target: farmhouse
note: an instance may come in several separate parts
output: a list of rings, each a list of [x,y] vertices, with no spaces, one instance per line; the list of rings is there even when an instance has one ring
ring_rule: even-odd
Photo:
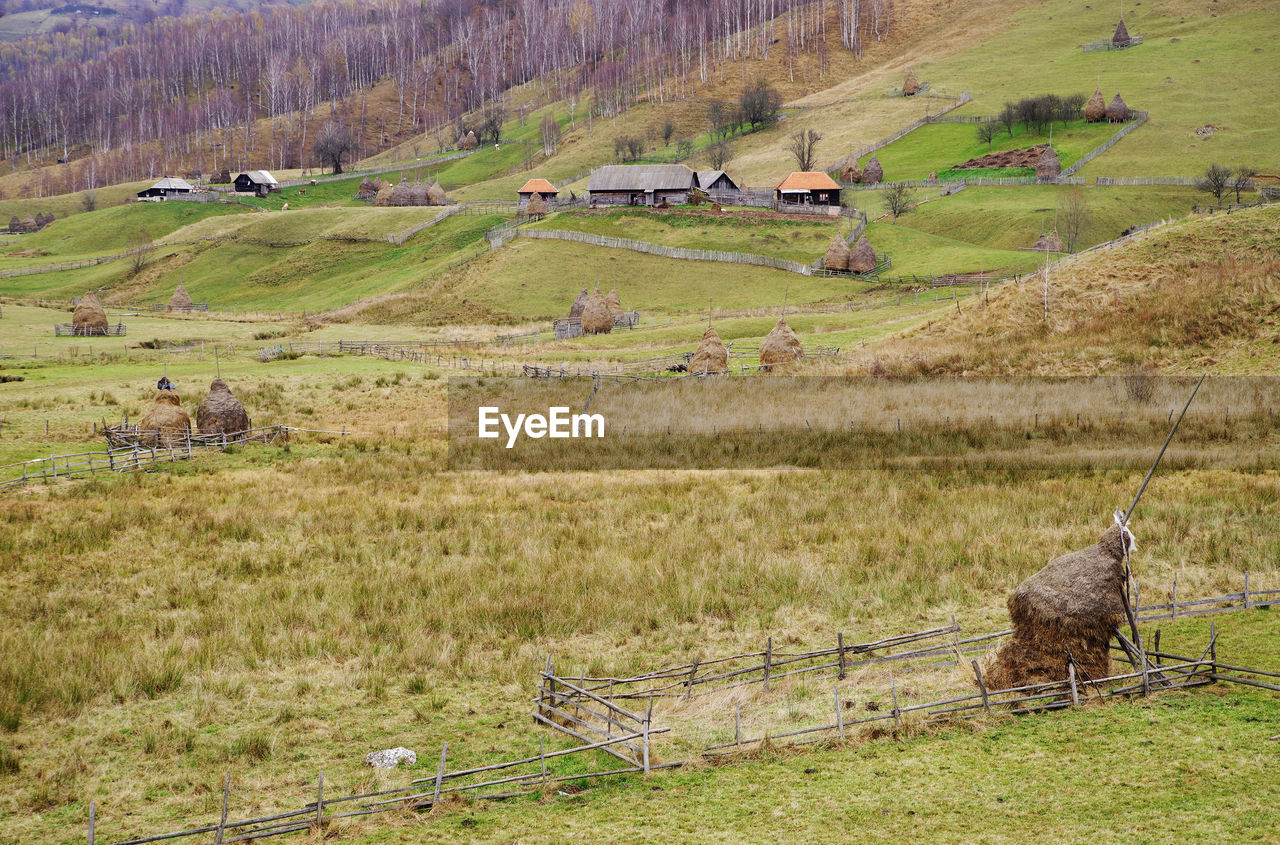
[[[241,172],[234,180],[235,191],[242,193],[254,193],[260,195],[264,195],[270,192],[279,190],[279,183],[272,174],[264,170]]]
[[[548,180],[536,178],[530,180],[518,190],[518,207],[523,210],[527,205],[533,194],[538,193],[544,201],[556,198],[559,191]]]
[[[720,170],[697,171],[698,185],[703,191],[710,192],[739,191],[740,188],[725,171]]]
[[[692,189],[700,187],[697,173],[684,165],[612,165],[600,167],[592,174],[588,184],[588,190],[592,205],[637,205],[682,204],[688,202]]]
[[[176,177],[166,177],[159,180],[152,186],[137,193],[138,198],[164,198],[177,194],[191,194],[194,186],[184,180]]]
[[[793,172],[775,188],[775,199],[781,204],[804,205],[821,205],[840,206],[841,187],[824,172],[805,171]]]

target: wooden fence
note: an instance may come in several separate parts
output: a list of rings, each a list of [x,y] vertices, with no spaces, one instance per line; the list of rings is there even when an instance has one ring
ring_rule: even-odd
[[[164,303],[153,303],[149,309],[154,312],[173,312],[182,313],[205,312],[209,311],[209,303],[193,303],[190,305],[183,305],[175,306]]]
[[[1130,110],[1131,120],[1102,144],[1087,153],[1061,172],[1060,179],[1070,177],[1081,168],[1108,150],[1128,134],[1134,131],[1149,120],[1149,112]]]
[[[556,340],[562,340],[571,339],[583,336],[582,322],[580,317],[573,317],[569,318],[557,318],[553,320],[553,335]],[[632,310],[613,316],[613,328],[623,328],[634,329],[639,325],[639,312]]]
[[[910,133],[942,117],[966,104],[972,100],[972,94],[966,91],[962,93],[955,103],[935,114],[926,116],[915,121],[890,135],[851,153],[839,160],[816,169],[829,173],[838,169],[843,162],[852,159],[858,159],[870,154],[900,139]]]
[[[1143,43],[1143,36],[1134,36],[1118,44],[1111,39],[1107,39],[1088,43],[1081,46],[1082,52],[1119,50],[1139,45]]]
[[[53,264],[27,267],[13,268],[0,271],[0,278],[8,278],[85,268],[110,262],[122,258],[126,255],[123,253],[75,261],[61,262]]]
[[[83,336],[87,337],[98,336],[126,336],[126,326],[122,322],[114,325],[109,324],[105,327],[76,326],[72,323],[55,324],[55,336]]]
[[[777,257],[734,252],[681,248],[641,241],[566,230],[534,229],[513,229],[513,237],[567,240],[609,248],[624,249],[676,259],[724,262],[769,267],[808,276],[813,274],[813,269],[807,264]]]

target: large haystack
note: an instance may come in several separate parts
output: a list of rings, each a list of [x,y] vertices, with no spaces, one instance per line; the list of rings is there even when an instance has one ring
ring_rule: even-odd
[[[467,151],[477,149],[478,145],[478,141],[477,137],[473,131],[469,131],[466,135],[459,140],[458,145],[459,150]]]
[[[85,294],[75,308],[72,319],[74,332],[78,335],[106,334],[108,322],[105,310],[95,294],[91,292]]]
[[[438,181],[434,181],[428,188],[426,194],[429,205],[446,205],[448,201],[446,193]]]
[[[1131,40],[1123,19],[1122,18],[1119,22],[1112,39],[1113,46],[1123,47],[1128,46],[1129,41]]]
[[[211,384],[209,393],[198,406],[196,419],[198,429],[202,433],[238,434],[251,428],[251,421],[244,407],[221,378],[215,378]]]
[[[605,302],[611,317],[616,317],[621,316],[624,312],[619,296],[615,288],[610,290],[605,300]]]
[[[168,310],[189,310],[193,307],[193,302],[183,285],[179,283],[168,304]]]
[[[880,182],[884,179],[883,169],[877,157],[873,155],[864,169],[862,175],[861,182],[865,184],[875,184]]]
[[[1123,619],[1124,542],[1132,546],[1131,537],[1118,525],[1111,526],[1094,546],[1057,558],[1016,588],[1007,602],[1014,629],[1013,638],[999,649],[987,671],[986,684],[994,690],[1068,679],[1068,649],[1082,680],[1106,678],[1110,673],[1109,639]]]
[[[1051,146],[1047,146],[1037,162],[1035,170],[1037,179],[1057,179],[1061,174],[1061,165],[1057,154]]]
[[[1063,243],[1055,228],[1054,229],[1042,234],[1032,249],[1044,252],[1053,252],[1060,253],[1065,251]]]
[[[572,304],[569,313],[569,318],[581,318],[586,304],[588,302],[589,296],[587,289],[584,287]]]
[[[851,156],[841,165],[839,173],[840,181],[846,184],[852,184],[860,182],[862,177],[862,170],[856,159]]]
[[[799,339],[784,318],[780,318],[775,326],[765,338],[761,344],[759,356],[762,367],[767,371],[776,365],[788,363],[798,360],[803,356],[803,347]]]
[[[524,212],[526,216],[541,216],[547,214],[547,206],[540,193],[533,192],[525,206]]]
[[[581,320],[584,333],[596,334],[610,332],[613,326],[613,317],[604,296],[597,290],[590,295],[583,309]]]
[[[905,77],[903,88],[903,92],[904,96],[911,96],[919,92],[921,87],[913,70],[908,70]]]
[[[189,416],[182,408],[178,395],[173,390],[159,390],[155,395],[152,406],[139,423],[140,442],[146,445],[165,445],[187,435],[191,428]]]
[[[847,271],[849,267],[849,261],[852,253],[844,238],[837,234],[833,239],[824,256],[823,263],[824,270]]]
[[[722,374],[727,372],[728,354],[726,349],[714,328],[709,325],[687,368],[689,373],[700,374]]]
[[[1084,110],[1084,115],[1087,122],[1100,122],[1104,120],[1106,116],[1106,101],[1100,90],[1096,89],[1094,94],[1087,103]]]
[[[877,265],[877,259],[873,248],[869,243],[865,235],[861,235],[851,251],[848,267],[850,271],[857,274],[868,273],[874,270]]]
[[[1130,115],[1129,109],[1121,97],[1119,93],[1117,93],[1106,109],[1106,119],[1111,122],[1124,122],[1128,120]]]

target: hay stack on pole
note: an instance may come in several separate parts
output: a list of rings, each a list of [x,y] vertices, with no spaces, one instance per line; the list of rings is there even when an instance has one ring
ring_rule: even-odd
[[[986,683],[992,690],[1068,680],[1068,661],[1073,659],[1079,676],[1098,679],[1110,676],[1110,639],[1125,617],[1125,555],[1134,544],[1128,530],[1117,523],[1103,533],[1096,545],[1059,557],[1017,587],[1007,601],[1014,628],[1013,638],[1001,647],[988,668]]]
[[[216,378],[212,381],[208,395],[198,405],[196,420],[198,430],[202,433],[225,434],[237,434],[248,430],[252,427],[250,419],[244,407],[231,391],[225,381],[220,378]]]
[[[840,181],[847,184],[852,184],[860,182],[862,178],[862,170],[856,159],[851,156],[842,164],[839,173]]]
[[[437,180],[428,187],[426,195],[430,205],[446,205],[448,201],[446,193]]]
[[[619,296],[615,288],[610,290],[605,300],[606,306],[610,315],[611,319],[622,315],[624,312]]]
[[[1131,39],[1126,26],[1121,17],[1112,39],[1112,44],[1117,47],[1122,48],[1127,47]]]
[[[168,310],[177,310],[188,311],[192,309],[193,303],[189,295],[182,284],[179,283],[168,304]]]
[[[182,408],[177,392],[170,390],[158,390],[155,395],[152,406],[139,422],[139,442],[145,445],[163,445],[172,440],[185,437],[189,434],[191,426],[189,416]]]
[[[596,334],[611,332],[613,325],[613,319],[606,301],[597,289],[589,297],[584,306],[581,318],[582,326],[584,333]]]
[[[833,239],[823,258],[823,268],[831,271],[847,271],[852,253],[844,238],[837,234]]]
[[[1035,170],[1037,179],[1042,180],[1058,179],[1061,174],[1061,166],[1060,161],[1056,152],[1052,146],[1047,146],[1038,161]]]
[[[1106,117],[1106,102],[1100,90],[1096,89],[1094,93],[1087,103],[1084,110],[1084,115],[1087,122],[1102,122]]]
[[[74,309],[72,320],[74,335],[105,335],[108,328],[108,323],[104,308],[94,293],[90,292],[84,295]]]
[[[572,304],[569,313],[569,319],[581,318],[585,307],[589,297],[587,289],[584,287]]]
[[[760,364],[765,371],[770,371],[774,366],[793,362],[800,359],[803,355],[803,347],[799,339],[786,321],[784,317],[780,317],[775,326],[765,338],[761,344],[759,356]]]
[[[1065,251],[1063,243],[1055,228],[1047,232],[1043,232],[1032,249],[1043,252],[1053,252],[1060,253]]]
[[[466,135],[460,139],[458,146],[459,150],[467,151],[478,149],[478,141],[477,137],[473,131],[468,131]]]
[[[920,85],[913,70],[908,70],[905,77],[903,88],[903,96],[911,96],[917,94],[920,90]]]
[[[531,195],[524,208],[524,215],[531,217],[539,217],[547,214],[547,206],[540,193],[534,191]]]
[[[865,274],[873,271],[878,263],[874,250],[864,234],[856,242],[851,252],[848,264],[850,272],[857,274]]]
[[[861,182],[865,184],[875,184],[880,182],[884,179],[883,169],[876,156],[873,154],[863,171],[862,175]]]
[[[1106,108],[1106,117],[1108,121],[1114,123],[1125,122],[1129,119],[1130,113],[1128,108],[1118,92]]]
[[[728,370],[728,355],[727,350],[713,327],[709,325],[687,368],[689,373],[706,375],[715,374],[725,374]]]

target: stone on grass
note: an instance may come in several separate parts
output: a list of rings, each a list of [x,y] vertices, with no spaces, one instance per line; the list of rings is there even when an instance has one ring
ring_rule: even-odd
[[[416,753],[408,748],[398,747],[369,753],[365,759],[365,764],[375,768],[393,768],[405,761],[409,766],[417,763]]]

